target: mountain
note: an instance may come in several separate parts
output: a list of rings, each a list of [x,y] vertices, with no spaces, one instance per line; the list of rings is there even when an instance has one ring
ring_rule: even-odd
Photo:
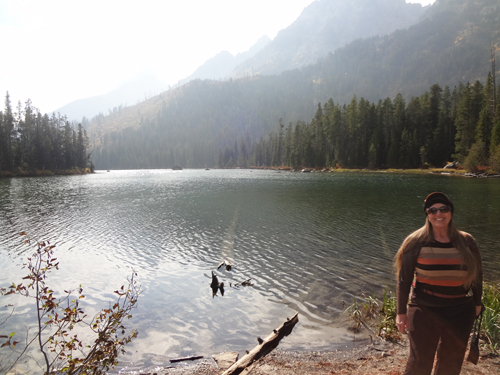
[[[286,29],[279,32],[273,42],[266,36],[261,37],[248,51],[233,56],[228,51],[223,51],[207,61],[188,77],[179,81],[177,87],[195,79],[209,79],[216,80],[230,77],[234,78],[258,74],[275,74],[314,63],[320,58],[357,39],[377,35],[385,35],[397,29],[403,29],[417,22],[424,12],[421,4],[406,4],[405,0],[317,0],[306,8],[295,22]],[[54,111],[66,116],[71,120],[80,121],[83,117],[90,118],[100,113],[105,114],[120,106],[130,105],[167,89],[167,84],[158,80],[152,71],[146,70],[128,80],[110,93],[75,101]]]
[[[258,74],[278,74],[284,71],[302,67],[314,63],[320,58],[357,39],[380,35],[386,35],[398,29],[405,29],[414,24],[422,17],[424,10],[420,4],[407,4],[405,0],[317,0],[304,9],[298,19],[287,28],[279,32],[275,39],[253,57],[240,64],[231,74],[233,78]]]
[[[434,84],[453,87],[462,82],[485,81],[490,67],[490,47],[500,50],[500,5],[497,0],[437,0],[425,13],[424,17],[412,27],[385,35],[356,40],[328,55],[317,62],[299,69],[285,71],[278,75],[257,75],[223,81],[197,80],[106,117],[100,116],[87,127],[94,146],[94,160],[97,168],[169,168],[175,163],[188,167],[216,166],[219,153],[228,148],[255,149],[261,137],[265,137],[280,126],[311,121],[320,103],[325,103],[331,98],[335,103],[348,104],[354,96],[374,102],[401,93],[403,100],[422,95]]]
[[[144,69],[128,79],[120,85],[114,90],[106,94],[78,100],[72,102],[54,111],[55,113],[59,113],[66,116],[71,122],[72,120],[81,121],[85,117],[89,119],[101,113],[107,114],[118,108],[136,104],[150,97],[168,89],[167,84],[159,80],[154,72],[150,69]]]
[[[419,96],[435,83],[452,87],[460,82],[484,81],[490,69],[491,47],[500,48],[500,3],[496,0],[437,0],[427,12],[424,19],[405,30],[398,30],[389,35],[375,37],[364,40],[357,40],[327,56],[316,64],[309,66],[304,74],[314,77],[316,84],[315,90],[322,99],[326,96],[342,102],[348,102],[353,95],[362,96],[366,99],[374,100],[388,96],[393,97],[399,93],[408,99],[412,96]]]
[[[100,114],[107,114],[120,108],[139,103],[150,97],[158,94],[168,89],[168,85],[158,79],[155,73],[150,69],[145,69],[131,77],[114,90],[106,94],[78,100],[70,103],[54,111],[62,115],[66,115],[69,120],[81,121],[84,117],[88,119]],[[252,57],[266,45],[270,42],[269,37],[263,36],[246,52],[240,53],[235,56],[226,51],[221,52],[198,68],[193,74],[179,82],[176,86],[180,86],[192,80],[199,79],[211,79],[216,80],[229,75],[234,69],[239,64],[245,60]]]
[[[192,80],[199,79],[208,79],[217,80],[228,76],[232,73],[236,66],[240,64],[244,61],[251,58],[269,43],[271,40],[268,36],[263,36],[247,51],[234,56],[227,51],[223,51],[207,61],[201,66],[190,76],[180,81],[179,86]]]

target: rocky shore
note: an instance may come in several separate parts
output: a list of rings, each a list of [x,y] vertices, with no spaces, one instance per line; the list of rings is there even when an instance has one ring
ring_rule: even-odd
[[[265,357],[261,358],[251,370],[243,373],[249,375],[330,375],[334,374],[343,375],[360,375],[364,374],[377,375],[385,374],[396,375],[403,374],[408,353],[408,340],[396,343],[388,342],[381,339],[377,339],[368,345],[347,351],[317,352],[299,352],[275,350]],[[160,368],[148,369],[138,374],[147,375],[163,375],[167,374],[184,375],[220,375],[225,371],[227,364],[218,363],[214,358],[206,358],[196,363],[181,365],[171,368]],[[498,375],[500,371],[500,356],[487,355],[483,352],[477,366],[465,361],[461,375]]]

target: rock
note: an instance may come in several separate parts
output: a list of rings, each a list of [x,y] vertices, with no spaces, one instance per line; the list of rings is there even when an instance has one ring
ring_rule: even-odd
[[[8,375],[26,375],[29,373],[25,370],[27,370],[24,365],[20,364],[16,364],[5,374]]]
[[[213,356],[214,359],[221,370],[226,370],[233,364],[238,360],[239,354],[236,352],[225,352],[227,353],[222,353],[214,355]]]
[[[444,169],[455,169],[457,167],[458,163],[459,162],[453,161],[455,162],[448,163],[445,167],[444,165]]]

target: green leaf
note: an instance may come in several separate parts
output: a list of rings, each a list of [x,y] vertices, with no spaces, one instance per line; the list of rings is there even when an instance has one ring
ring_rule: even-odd
[[[9,338],[12,338],[15,334],[15,332],[12,332],[9,336]]]

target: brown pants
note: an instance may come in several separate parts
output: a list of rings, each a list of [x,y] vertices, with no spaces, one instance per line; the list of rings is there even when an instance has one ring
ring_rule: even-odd
[[[475,318],[475,304],[471,302],[458,306],[434,308],[410,304],[408,308],[410,349],[410,354],[404,375],[431,375],[434,359],[437,352],[435,375],[459,375],[467,347],[468,340]]]

